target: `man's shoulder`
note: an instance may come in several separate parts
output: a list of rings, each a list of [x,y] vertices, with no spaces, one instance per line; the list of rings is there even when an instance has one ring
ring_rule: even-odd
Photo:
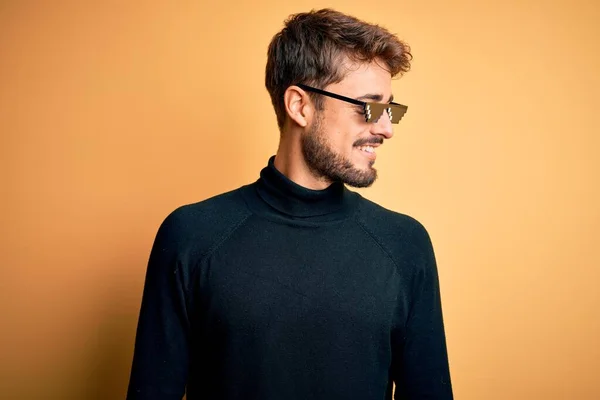
[[[357,222],[362,226],[364,230],[397,260],[410,255],[416,256],[432,252],[432,246],[430,237],[428,232],[424,225],[416,218],[407,214],[391,210],[361,196],[361,199],[356,216]]]
[[[368,226],[379,231],[388,231],[396,235],[402,233],[407,234],[416,231],[426,231],[424,225],[417,219],[410,215],[389,209],[368,199],[361,197],[357,215],[358,220]]]
[[[182,205],[174,209],[167,217],[167,219],[172,219],[180,223],[191,223],[206,222],[210,220],[235,219],[249,213],[242,196],[241,191],[245,188],[244,186],[239,188],[215,195],[199,201]]]
[[[233,230],[251,214],[241,195],[244,186],[236,189],[216,195],[200,201],[179,206],[170,212],[163,220],[156,235],[159,239],[164,238],[173,244],[177,243],[179,247],[200,246],[204,247]]]

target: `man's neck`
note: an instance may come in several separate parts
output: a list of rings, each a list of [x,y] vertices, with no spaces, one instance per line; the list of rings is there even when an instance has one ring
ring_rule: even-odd
[[[325,189],[331,185],[331,181],[322,177],[318,177],[314,175],[306,163],[299,145],[292,146],[283,141],[281,141],[274,162],[275,168],[286,177],[297,184],[311,190],[321,190]]]

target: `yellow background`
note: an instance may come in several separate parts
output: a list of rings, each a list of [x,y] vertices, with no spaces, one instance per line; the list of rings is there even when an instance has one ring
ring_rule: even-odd
[[[457,400],[599,399],[597,380],[600,370],[599,270],[600,138],[600,4],[596,1],[313,1],[264,1],[251,5],[247,2],[100,2],[0,1],[0,156],[1,168],[0,395],[8,399],[124,399],[147,259],[158,225],[172,209],[254,181],[279,142],[275,119],[263,81],[267,45],[289,14],[327,5],[385,26],[410,43],[414,54],[413,70],[393,84],[395,98],[410,107],[394,136],[378,153],[379,181],[361,194],[387,207],[417,217],[430,231],[438,259],[453,384]]]

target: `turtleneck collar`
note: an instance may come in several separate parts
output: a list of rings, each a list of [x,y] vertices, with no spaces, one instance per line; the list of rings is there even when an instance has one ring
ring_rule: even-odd
[[[268,165],[261,170],[260,177],[254,184],[259,199],[269,207],[271,213],[279,214],[281,217],[285,216],[312,220],[321,217],[325,220],[340,219],[349,215],[355,200],[356,194],[346,189],[342,182],[335,182],[325,189],[321,190],[312,190],[297,184],[280,172],[274,165],[275,155],[269,158]]]

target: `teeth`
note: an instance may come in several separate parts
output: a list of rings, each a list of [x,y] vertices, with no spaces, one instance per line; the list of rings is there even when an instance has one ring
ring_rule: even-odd
[[[373,153],[374,151],[374,147],[370,146],[360,146],[359,148],[363,151],[370,153]]]

